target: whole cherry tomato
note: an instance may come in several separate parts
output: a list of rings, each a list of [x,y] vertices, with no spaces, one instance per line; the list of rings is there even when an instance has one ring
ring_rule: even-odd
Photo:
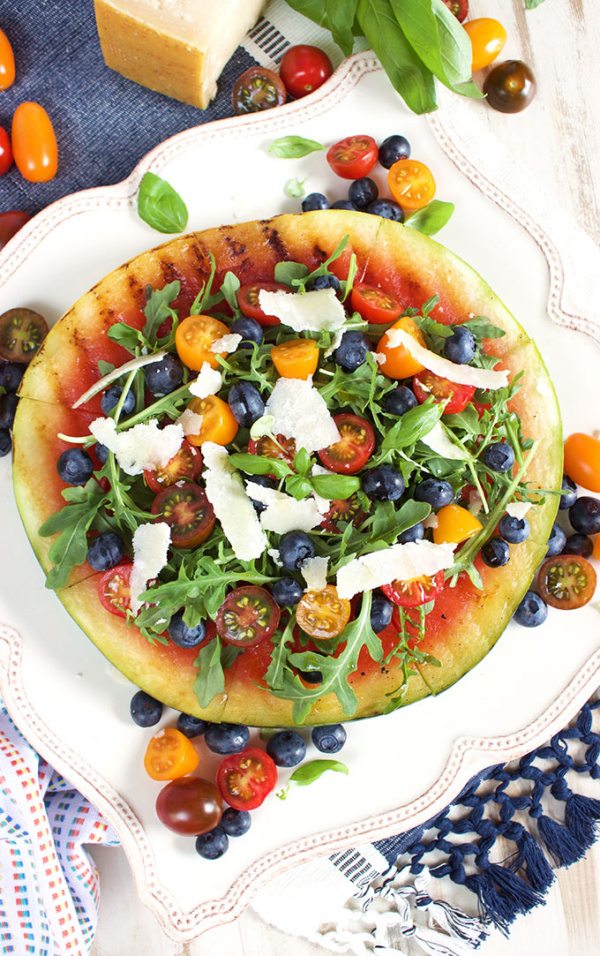
[[[13,83],[15,79],[15,61],[12,46],[5,32],[0,28],[0,91],[8,89]]]
[[[536,93],[536,83],[534,74],[524,62],[516,60],[509,60],[498,65],[489,73],[484,82],[483,91],[487,98],[488,105],[497,110],[506,113],[515,113],[520,112],[528,106]]]
[[[468,0],[441,0],[445,5],[461,23],[467,18],[469,10]]]
[[[504,46],[507,38],[506,30],[500,22],[491,18],[477,18],[467,22],[464,27],[471,41],[472,47],[472,72],[474,73],[487,67],[497,58]]]
[[[0,176],[5,174],[11,168],[13,161],[13,156],[10,138],[6,130],[2,127],[0,127]]]
[[[314,46],[302,44],[288,48],[283,57],[280,64],[280,75],[289,95],[295,98],[300,98],[319,88],[333,73],[333,68],[328,56],[320,49]]]
[[[0,214],[0,251],[8,242],[30,218],[29,214],[22,211],[12,210]]]
[[[198,835],[215,828],[220,822],[223,805],[221,794],[213,783],[203,778],[186,776],[172,781],[161,790],[157,798],[156,805],[157,816],[164,825],[180,835]]]
[[[273,347],[271,351],[271,359],[277,371],[281,377],[301,379],[305,380],[316,371],[319,359],[319,349],[316,341],[309,339],[297,339],[286,341]]]
[[[584,433],[574,433],[566,439],[564,447],[564,470],[576,483],[593,492],[600,492],[600,440]]]
[[[232,95],[232,101],[233,109],[236,114],[241,114],[260,111],[281,105],[286,102],[286,89],[280,77],[273,71],[260,66],[255,66],[245,71],[234,84]]]
[[[379,152],[377,144],[371,136],[365,135],[356,135],[345,138],[331,146],[327,153],[327,161],[335,173],[342,178],[354,180],[368,175],[370,171],[377,161]]]
[[[55,177],[58,167],[58,148],[53,125],[46,111],[40,104],[33,102],[25,102],[18,106],[13,117],[12,128],[12,145],[15,162],[22,176],[27,180],[33,182],[47,182]]]
[[[404,346],[390,347],[389,342],[389,329],[381,338],[377,345],[377,354],[384,356],[385,360],[380,366],[380,370],[386,377],[398,380],[412,377],[423,370],[424,366],[416,360]],[[391,328],[403,330],[413,337],[421,346],[426,347],[423,335],[419,327],[410,316],[398,319]]]

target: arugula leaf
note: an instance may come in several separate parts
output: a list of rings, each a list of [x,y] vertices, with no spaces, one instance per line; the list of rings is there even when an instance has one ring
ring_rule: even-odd
[[[81,565],[86,560],[88,548],[87,534],[100,509],[106,502],[106,495],[92,479],[82,489],[66,489],[63,495],[68,502],[63,508],[49,517],[41,526],[38,533],[43,537],[59,534],[49,549],[48,556],[53,565],[46,578],[46,588],[57,590],[66,586],[71,572],[75,566]]]
[[[358,5],[358,0],[324,0],[325,12],[327,24],[335,41],[347,57],[352,54],[354,43],[352,28],[356,16]]]
[[[146,290],[146,304],[144,310],[146,320],[142,334],[150,345],[155,346],[159,328],[169,317],[177,324],[178,316],[171,306],[172,303],[180,293],[181,283],[176,280],[159,289],[154,289],[149,285]]]
[[[274,271],[274,275],[275,281],[288,285],[292,288],[297,280],[302,280],[310,274],[308,268],[305,264],[289,261],[283,261],[276,264]]]
[[[329,759],[316,759],[305,763],[298,767],[290,776],[289,781],[301,786],[306,786],[312,784],[322,776],[327,771],[339,772],[347,775],[349,772],[347,765],[340,761]]]
[[[324,145],[314,140],[296,135],[288,135],[273,141],[269,146],[267,151],[270,155],[278,158],[291,159],[301,158],[315,151],[321,151],[325,149]]]
[[[197,676],[194,682],[193,689],[199,704],[203,708],[208,706],[214,697],[224,692],[225,684],[223,667],[221,659],[221,642],[218,636],[202,647],[194,662],[194,666],[198,668]]]
[[[504,330],[493,324],[486,317],[479,316],[468,320],[463,325],[470,330],[474,336],[479,345],[483,339],[495,339],[505,336]]]
[[[115,366],[111,363],[103,360],[99,360],[97,364],[99,374],[102,378],[107,375],[114,370]]]
[[[285,461],[277,459],[272,459],[268,457],[244,453],[232,453],[229,457],[229,463],[235,468],[251,475],[267,475],[272,474],[281,479],[294,474],[293,470]]]
[[[139,355],[144,345],[144,340],[140,331],[130,326],[123,322],[118,322],[111,326],[106,333],[109,338],[135,356]],[[102,373],[102,377],[114,369],[114,366],[107,371]],[[103,363],[107,365],[110,363]]]
[[[288,653],[288,645],[292,642],[294,634],[295,620],[293,616],[291,616],[284,630],[281,634],[276,633],[273,638],[273,646],[269,665],[265,674],[265,680],[268,686],[272,689],[281,689],[284,685],[284,670]]]
[[[352,253],[350,259],[347,277],[340,282],[342,293],[342,302],[345,302],[350,294],[358,271],[357,258],[354,252]]]
[[[193,315],[199,314],[206,310],[221,299],[220,295],[211,296],[212,286],[216,272],[216,261],[213,253],[210,253],[210,264],[211,264],[209,276],[199,291],[190,308],[190,314]]]
[[[343,252],[348,246],[350,239],[349,235],[345,235],[328,258],[311,272],[302,277],[294,278],[291,280],[291,284],[299,289],[299,291],[304,291],[308,282],[313,280],[318,277],[324,276],[329,274],[329,266],[340,257]]]
[[[405,225],[425,235],[431,236],[436,234],[447,224],[454,212],[455,208],[453,203],[432,200],[428,205],[419,210],[414,213],[405,221]]]
[[[429,398],[424,404],[411,409],[403,414],[395,425],[390,428],[382,443],[381,448],[383,452],[395,451],[414,444],[428,433],[440,419],[443,412],[443,406]]]
[[[137,209],[139,217],[150,226],[161,233],[177,233],[184,230],[188,221],[188,210],[182,198],[172,186],[165,180],[153,173],[147,171],[142,178],[139,189],[137,203]]]

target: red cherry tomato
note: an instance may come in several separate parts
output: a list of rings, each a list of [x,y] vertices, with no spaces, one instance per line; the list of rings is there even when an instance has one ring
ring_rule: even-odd
[[[405,581],[397,580],[389,584],[382,586],[382,590],[386,596],[398,606],[406,608],[418,607],[434,599],[442,591],[444,584],[444,572],[440,571],[433,577],[423,576]]]
[[[238,305],[243,314],[258,321],[263,326],[270,326],[280,324],[279,319],[274,316],[267,315],[260,307],[258,297],[260,290],[271,291],[276,291],[281,290],[290,292],[289,287],[281,283],[269,281],[247,284],[241,286],[237,293],[237,297]]]
[[[216,827],[220,822],[223,807],[221,795],[213,783],[203,778],[187,776],[174,780],[165,786],[158,795],[156,803],[156,810],[159,820],[168,828],[181,835],[200,835]]]
[[[327,152],[327,161],[335,173],[339,176],[346,179],[357,179],[367,175],[375,164],[378,158],[378,147],[376,141],[368,135],[356,135],[345,138],[333,145]]]
[[[21,174],[26,180],[33,182],[47,182],[55,177],[58,167],[58,150],[56,138],[51,120],[44,108],[40,104],[33,102],[20,103],[14,114],[12,125],[12,145],[15,163]]]
[[[0,214],[0,249],[1,251],[8,242],[30,218],[29,214],[22,211],[12,210]]]
[[[424,370],[416,375],[413,380],[413,390],[419,402],[423,404],[430,395],[437,402],[446,402],[444,414],[455,414],[463,411],[474,395],[475,390],[473,386],[458,384],[436,375],[428,370]]]
[[[356,494],[347,499],[339,499],[331,500],[329,509],[324,515],[320,526],[331,533],[338,533],[340,530],[337,522],[346,522],[351,523],[357,528],[365,517],[365,513],[362,509],[358,496]]]
[[[153,492],[159,492],[181,480],[186,479],[194,482],[199,475],[202,467],[203,460],[199,449],[184,440],[178,452],[165,466],[154,471],[144,471],[144,477],[147,485]]]
[[[248,453],[283,461],[292,466],[296,449],[294,439],[287,438],[281,435],[276,435],[277,443],[267,436],[263,436],[256,440],[250,439],[248,446]]]
[[[232,95],[232,101],[233,109],[236,114],[242,114],[265,110],[285,103],[287,96],[285,87],[281,79],[275,72],[260,66],[255,66],[245,71],[234,84]]]
[[[394,297],[380,288],[363,283],[355,283],[352,289],[350,299],[352,309],[360,313],[364,320],[373,324],[388,324],[397,320],[403,312],[403,305]]]
[[[13,156],[10,138],[6,130],[2,127],[0,127],[0,176],[5,174],[11,168],[13,161]]]
[[[226,597],[217,614],[216,621],[217,632],[226,643],[241,647],[250,647],[272,636],[278,626],[280,615],[279,607],[269,592],[263,588],[251,585],[234,589]]]
[[[469,11],[469,4],[468,0],[441,0],[445,5],[461,23],[466,19]]]
[[[162,489],[151,504],[151,512],[171,526],[171,542],[175,548],[193,548],[204,542],[213,531],[216,521],[214,511],[203,488],[190,481],[180,481]]]
[[[98,581],[98,596],[103,607],[114,615],[125,618],[130,607],[130,577],[132,566],[131,562],[124,562],[103,573]]]
[[[341,436],[340,441],[317,452],[323,465],[330,470],[339,474],[353,474],[361,470],[372,455],[375,445],[375,435],[372,427],[369,422],[360,416],[348,413],[343,413],[333,417]]]
[[[320,49],[314,46],[302,44],[288,48],[283,57],[280,64],[280,75],[289,95],[295,98],[300,98],[319,88],[333,73],[333,68],[329,57]]]
[[[5,32],[0,28],[0,91],[8,89],[13,83],[15,79],[15,61],[12,46]]]
[[[248,748],[240,753],[226,757],[222,762],[217,772],[217,785],[224,800],[233,808],[239,810],[253,810],[260,806],[268,795],[274,788],[277,781],[277,768],[271,757],[264,751],[258,748]]]

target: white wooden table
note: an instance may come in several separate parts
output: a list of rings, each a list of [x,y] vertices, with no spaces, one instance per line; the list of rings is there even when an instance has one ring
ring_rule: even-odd
[[[600,81],[600,8],[597,0],[548,0],[534,12],[525,13],[522,0],[470,0],[473,16],[494,15],[504,22],[510,36],[503,55],[523,59],[533,67],[538,83],[538,98],[525,113],[507,117],[475,102],[472,108],[485,113],[491,131],[515,151],[520,161],[536,170],[539,177],[596,241],[600,242]],[[152,914],[139,902],[123,851],[113,848],[100,848],[93,851],[101,873],[102,895],[98,933],[93,953],[97,956],[240,956],[315,956],[325,951],[305,941],[289,937],[260,921],[250,910],[235,923],[210,932],[190,944],[180,945],[165,938]],[[596,845],[585,860],[560,874],[548,897],[548,904],[516,922],[509,940],[495,933],[483,947],[484,956],[526,955],[538,956],[597,956],[600,933],[600,844]],[[586,792],[600,796],[600,783]]]

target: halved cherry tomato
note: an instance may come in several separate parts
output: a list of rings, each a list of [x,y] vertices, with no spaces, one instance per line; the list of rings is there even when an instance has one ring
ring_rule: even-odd
[[[4,31],[0,28],[0,91],[8,89],[13,83],[15,79],[15,62],[13,49],[9,39]]]
[[[302,44],[289,47],[282,57],[279,68],[281,77],[289,95],[297,99],[302,97],[319,88],[333,74],[333,69],[330,59],[324,51],[314,46]]]
[[[283,82],[275,72],[260,66],[248,68],[235,82],[232,93],[232,105],[235,114],[242,114],[260,111],[285,104],[287,96],[286,89]]]
[[[459,543],[472,537],[481,529],[482,524],[470,511],[456,504],[451,503],[441,508],[437,513],[437,525],[433,530],[433,536],[435,544],[450,543]]]
[[[283,377],[301,379],[305,380],[316,371],[319,360],[319,349],[315,340],[306,338],[285,341],[271,349],[271,359],[279,375]]]
[[[188,441],[184,440],[178,452],[165,466],[154,471],[144,470],[144,478],[149,488],[154,492],[158,492],[180,480],[187,479],[193,482],[199,476],[202,466],[202,454],[192,445]]]
[[[176,833],[183,835],[199,835],[214,829],[220,821],[223,807],[222,798],[216,786],[208,780],[198,777],[183,777],[168,783],[160,792],[156,801],[156,810],[159,820],[167,827]]]
[[[595,536],[593,544],[593,558],[600,561],[600,534]]]
[[[393,164],[388,173],[388,184],[394,198],[406,211],[415,211],[427,205],[434,197],[436,190],[435,180],[429,168],[421,162],[410,159],[402,159]]]
[[[463,22],[467,16],[469,11],[469,5],[468,0],[441,0],[445,5],[453,14],[457,18],[459,22]]]
[[[203,420],[198,435],[187,434],[187,441],[196,446],[201,446],[205,441],[210,441],[220,445],[226,445],[233,441],[237,433],[239,426],[227,402],[215,395],[211,395],[203,399],[195,398],[190,401],[188,408],[193,412],[202,416]]]
[[[271,757],[264,751],[258,748],[248,748],[240,753],[227,756],[221,763],[217,772],[217,786],[225,801],[236,810],[253,810],[260,806],[268,795],[274,788],[277,781],[277,768]]]
[[[103,573],[98,581],[98,596],[103,607],[114,615],[125,618],[130,607],[131,593],[129,583],[132,566],[132,562],[124,562]]]
[[[190,739],[177,729],[167,727],[151,738],[147,746],[144,758],[144,767],[149,776],[155,780],[173,780],[190,774],[198,767],[199,757]]]
[[[11,136],[15,164],[24,178],[31,182],[47,182],[55,177],[58,167],[58,150],[56,138],[51,120],[44,108],[36,102],[25,102],[18,106],[13,116]]]
[[[213,368],[218,368],[217,353],[211,351],[211,345],[225,335],[229,334],[229,328],[222,322],[208,315],[189,315],[178,325],[175,335],[175,342],[177,353],[184,364],[189,368],[196,371],[200,371],[205,361]],[[218,354],[224,356],[229,353],[224,352]]]
[[[30,218],[29,214],[25,212],[16,210],[11,210],[0,214],[0,249],[1,251],[8,242],[25,224]]]
[[[362,469],[371,456],[375,446],[375,433],[369,422],[360,416],[349,413],[343,413],[333,417],[341,437],[339,442],[318,451],[318,456],[325,467],[338,474],[354,474]]]
[[[586,605],[594,595],[597,579],[595,570],[586,559],[578,555],[561,554],[555,557],[548,558],[539,569],[537,580],[540,595],[550,606],[561,609],[575,609]]]
[[[266,314],[259,305],[259,293],[261,290],[268,291],[291,291],[289,287],[281,283],[270,281],[263,281],[265,282],[246,284],[242,285],[237,293],[237,299],[238,305],[243,314],[258,321],[263,326],[279,325],[280,321],[277,317]]]
[[[38,313],[26,308],[14,308],[0,315],[0,356],[6,360],[19,362],[24,364],[29,363],[39,349],[48,332],[48,326],[44,318]]]
[[[398,320],[380,339],[377,345],[377,353],[384,356],[385,360],[380,366],[380,371],[387,377],[398,380],[412,377],[423,370],[423,365],[417,361],[403,345],[392,348],[389,344],[389,332],[393,329],[400,329],[408,333],[422,346],[426,348],[426,343],[420,328],[411,317],[406,316]]]
[[[13,156],[10,138],[6,130],[2,127],[0,127],[0,176],[4,175],[9,170],[13,163]]]
[[[295,440],[281,435],[276,435],[277,443],[267,436],[263,436],[256,440],[250,439],[248,446],[248,453],[283,461],[292,466],[296,451]]]
[[[431,395],[436,403],[445,403],[444,414],[455,414],[464,410],[471,400],[476,389],[472,386],[455,383],[436,375],[428,370],[424,370],[416,375],[413,381],[413,390],[418,400],[422,405]]]
[[[352,309],[360,313],[364,320],[373,324],[387,324],[396,321],[403,311],[403,307],[397,299],[380,288],[363,283],[355,283],[352,288],[350,299]]]
[[[322,640],[333,639],[342,633],[349,621],[351,612],[351,605],[349,600],[340,598],[334,585],[329,584],[321,590],[309,590],[304,593],[296,607],[296,620],[301,629],[310,636]]]
[[[497,57],[503,48],[507,38],[506,30],[500,22],[491,18],[475,18],[466,23],[464,27],[471,41],[472,49],[472,72],[474,73],[490,65]]]
[[[353,135],[342,140],[331,146],[327,153],[327,161],[335,173],[339,176],[346,179],[356,179],[366,176],[374,166],[378,158],[378,147],[376,141],[369,135]]]
[[[434,599],[440,593],[444,586],[444,572],[440,571],[434,577],[422,576],[408,580],[396,580],[389,584],[382,586],[382,590],[387,597],[398,606],[406,608],[418,607]]]
[[[566,439],[564,447],[564,470],[576,483],[593,492],[600,492],[600,440],[584,433],[574,433]]]
[[[253,646],[272,636],[278,626],[280,615],[280,608],[268,591],[260,587],[250,585],[237,588],[230,592],[219,609],[216,619],[217,632],[226,643],[241,647]]]
[[[347,499],[335,499],[330,502],[330,507],[323,517],[320,526],[332,533],[340,531],[337,522],[341,521],[351,523],[357,527],[365,516],[365,512],[362,509],[358,496],[356,494]]]
[[[181,548],[193,548],[204,542],[213,531],[216,521],[215,514],[203,488],[190,481],[180,481],[160,490],[151,505],[151,512],[171,527],[171,542],[173,546]]]

